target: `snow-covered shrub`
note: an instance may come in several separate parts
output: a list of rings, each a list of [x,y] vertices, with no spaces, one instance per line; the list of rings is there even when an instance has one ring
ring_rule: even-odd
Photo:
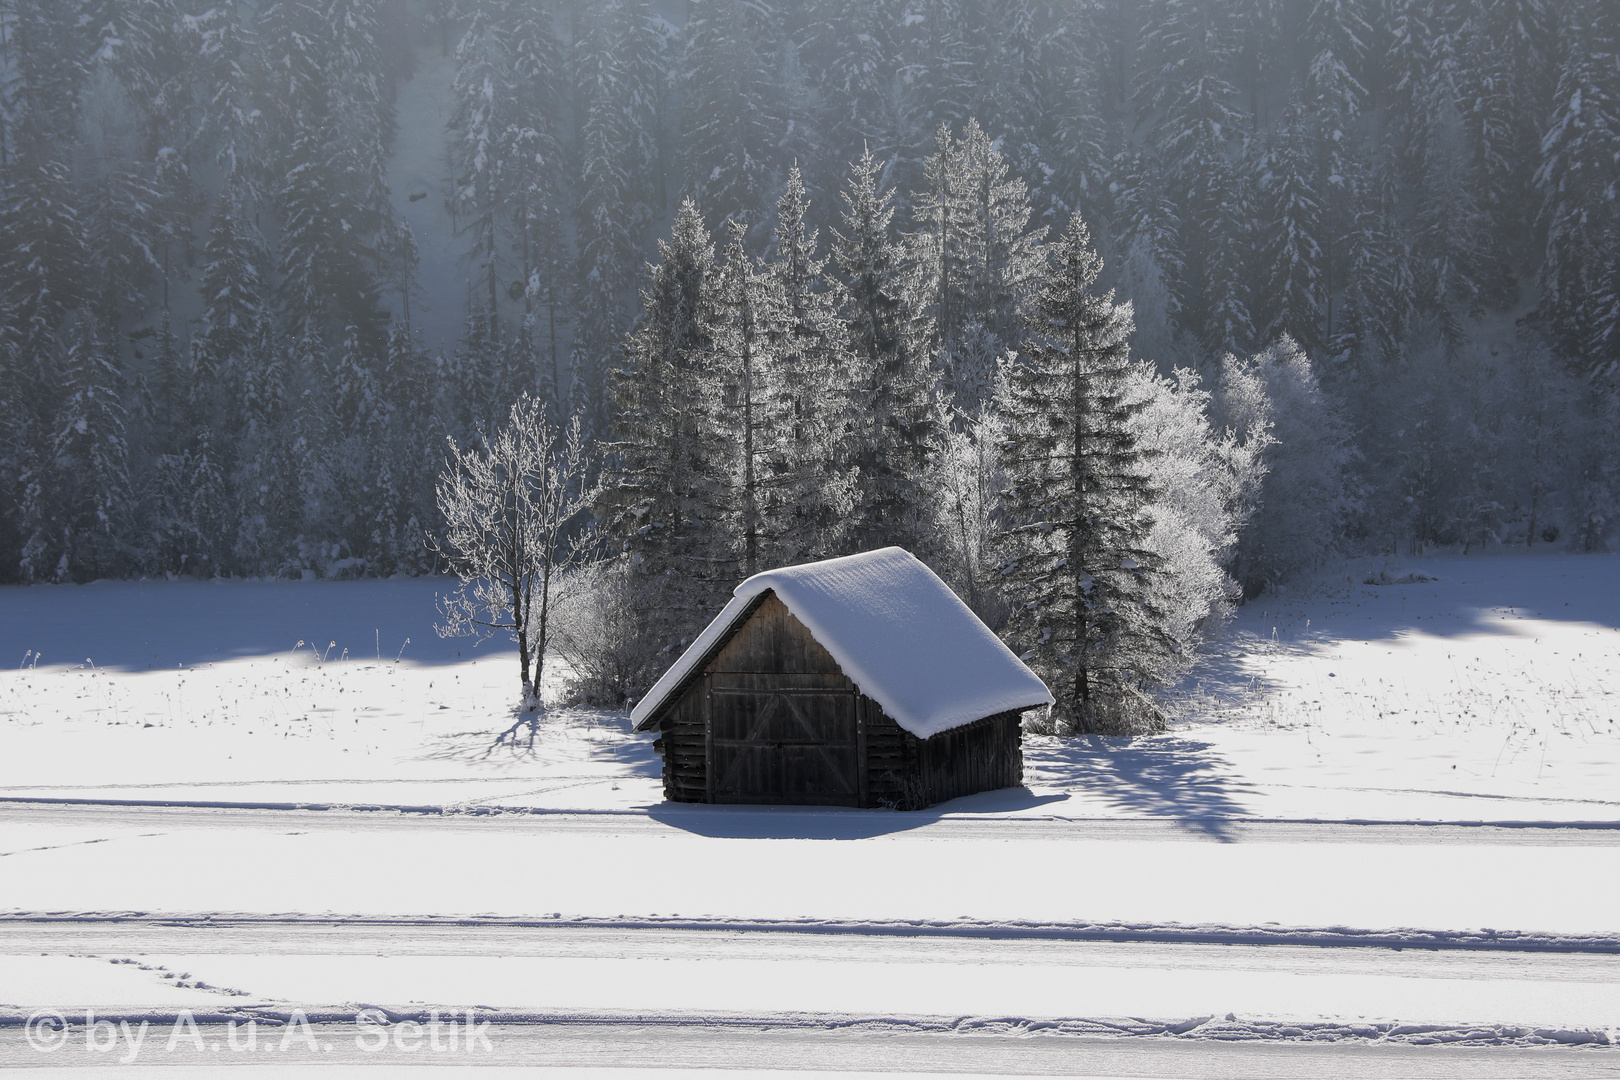
[[[638,614],[648,601],[636,592],[656,587],[657,580],[631,574],[624,560],[614,560],[573,570],[567,589],[561,590],[553,616],[553,646],[570,671],[566,696],[574,703],[615,708],[626,707],[645,690],[678,655],[667,643],[655,641]]]
[[[959,417],[959,430],[948,431],[933,470],[935,504],[933,509],[940,575],[987,625],[998,629],[1006,616],[1005,602],[994,586],[989,548],[994,532],[997,497],[1004,482],[998,449],[1005,427],[993,412],[987,410],[976,418]]]
[[[1128,395],[1144,404],[1130,422],[1139,447],[1148,453],[1148,467],[1155,494],[1148,544],[1163,565],[1153,581],[1177,641],[1194,642],[1204,629],[1226,617],[1237,589],[1226,568],[1265,472],[1259,456],[1268,444],[1263,436],[1242,443],[1229,432],[1222,436],[1211,429],[1208,412],[1211,397],[1196,372],[1182,367],[1169,378],[1159,376],[1150,364],[1137,363],[1130,379]]]
[[[1354,455],[1350,432],[1338,402],[1322,388],[1306,353],[1286,334],[1277,343],[1248,359],[1226,356],[1214,402],[1215,419],[1227,428],[1237,447],[1254,455],[1263,474],[1253,512],[1238,540],[1232,572],[1245,596],[1255,596],[1299,572],[1317,566],[1338,541],[1352,502],[1348,468]]]

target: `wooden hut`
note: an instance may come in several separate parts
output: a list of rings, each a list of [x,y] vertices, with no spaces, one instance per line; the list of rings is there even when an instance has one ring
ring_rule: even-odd
[[[631,712],[636,731],[658,731],[666,798],[686,802],[819,804],[913,809],[976,792],[1022,784],[1021,713],[1053,701],[1046,687],[927,567],[901,548],[887,549],[757,574],[738,587],[729,603]]]

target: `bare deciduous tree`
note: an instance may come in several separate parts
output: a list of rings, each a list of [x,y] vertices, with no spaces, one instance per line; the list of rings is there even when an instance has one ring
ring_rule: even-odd
[[[447,465],[437,487],[438,504],[446,522],[442,551],[462,583],[458,591],[441,599],[440,636],[475,635],[484,640],[503,630],[517,641],[525,709],[537,706],[547,647],[550,640],[552,607],[570,572],[594,557],[594,531],[577,525],[597,494],[587,485],[590,461],[578,416],[559,428],[547,422],[543,404],[525,393],[512,407],[507,423],[493,434],[484,433],[465,449],[450,439]]]

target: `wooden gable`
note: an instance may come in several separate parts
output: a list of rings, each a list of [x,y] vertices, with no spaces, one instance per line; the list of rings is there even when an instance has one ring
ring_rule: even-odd
[[[705,668],[706,672],[843,675],[841,669],[829,652],[816,640],[808,629],[773,592],[767,592],[752,613],[729,637]]]

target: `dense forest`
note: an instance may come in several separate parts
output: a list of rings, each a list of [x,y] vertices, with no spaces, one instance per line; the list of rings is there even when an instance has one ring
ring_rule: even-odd
[[[606,471],[598,522],[636,566],[699,590],[698,608],[748,570],[894,542],[918,550],[978,608],[1021,626],[1006,597],[1038,586],[1012,523],[1050,504],[1029,456],[1068,318],[1095,320],[1087,390],[1128,436],[1092,490],[1134,490],[1160,510],[1106,542],[1181,569],[1156,599],[1188,632],[1236,587],[1253,595],[1329,551],[1551,544],[1600,549],[1615,535],[1620,331],[1620,8],[1609,0],[803,0],[258,0],[0,0],[0,580],[73,581],[125,575],[347,575],[433,572],[446,437],[466,443],[527,391],[558,421],[578,413]],[[417,191],[390,184],[397,144],[427,125],[437,148],[437,184]],[[404,88],[441,70],[450,107],[442,119],[401,111]],[[459,310],[456,340],[430,343],[412,317],[426,302]],[[405,211],[426,199],[444,215],[450,240],[414,236]],[[661,491],[685,493],[661,534],[646,515]],[[423,295],[451,272],[462,295]]]

